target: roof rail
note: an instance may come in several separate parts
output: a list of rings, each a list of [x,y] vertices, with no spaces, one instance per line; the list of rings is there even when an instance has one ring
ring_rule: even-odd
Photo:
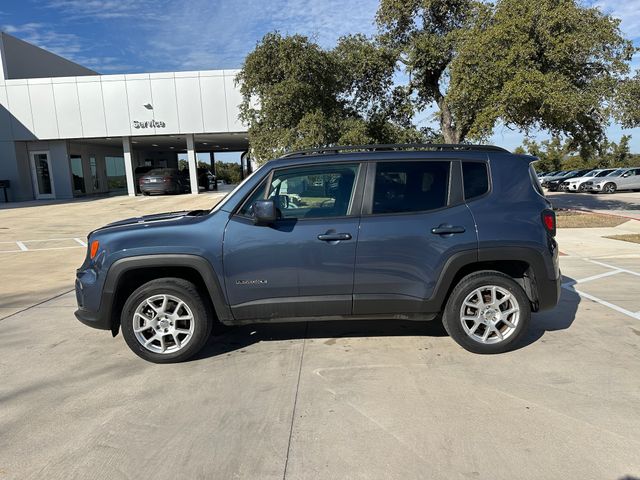
[[[487,145],[459,144],[433,144],[410,143],[406,144],[376,144],[348,146],[339,146],[308,149],[286,153],[279,158],[286,158],[296,156],[308,155],[331,154],[336,154],[348,152],[387,151],[407,150],[424,151],[488,151],[505,152],[510,153],[506,149],[497,146]]]

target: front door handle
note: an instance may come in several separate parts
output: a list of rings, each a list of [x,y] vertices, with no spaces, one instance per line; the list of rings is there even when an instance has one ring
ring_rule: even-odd
[[[461,226],[454,226],[447,224],[442,224],[437,227],[432,228],[431,231],[434,234],[443,235],[463,233],[465,232],[465,228]]]
[[[318,239],[322,241],[334,241],[349,240],[352,238],[351,234],[347,233],[324,233],[326,234],[321,234],[317,236]]]

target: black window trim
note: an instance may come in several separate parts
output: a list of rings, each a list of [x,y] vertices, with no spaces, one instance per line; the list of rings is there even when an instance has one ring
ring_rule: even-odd
[[[462,190],[462,198],[464,203],[468,204],[484,198],[490,195],[493,189],[493,185],[490,165],[488,160],[470,159],[465,159],[460,161],[460,175],[461,173],[460,182],[460,186]],[[483,194],[479,196],[474,197],[468,200],[465,199],[464,194],[464,175],[462,167],[462,162],[477,163],[484,163],[487,173],[488,183],[488,187],[487,191]]]
[[[435,157],[424,158],[396,159],[390,161],[384,159],[368,161],[365,188],[362,204],[362,217],[372,217],[410,215],[419,215],[442,211],[465,203],[462,190],[462,179],[461,162],[459,158]],[[445,206],[434,209],[400,212],[372,213],[374,188],[375,188],[375,177],[378,163],[390,163],[392,162],[406,163],[411,162],[449,162],[450,166],[448,178],[448,190]]]
[[[248,193],[238,205],[232,214],[233,217],[252,220],[251,216],[244,215],[239,213],[246,203],[259,188],[264,185],[264,189],[262,199],[266,199],[268,194],[268,187],[272,182],[273,177],[276,172],[292,169],[305,169],[318,166],[330,166],[349,165],[358,164],[350,205],[347,215],[304,218],[288,218],[278,219],[277,222],[288,222],[309,221],[333,219],[341,219],[359,217],[362,204],[362,192],[364,188],[365,178],[364,171],[367,165],[367,161],[359,160],[348,161],[319,162],[285,166],[273,168],[265,178],[259,182],[257,186]]]

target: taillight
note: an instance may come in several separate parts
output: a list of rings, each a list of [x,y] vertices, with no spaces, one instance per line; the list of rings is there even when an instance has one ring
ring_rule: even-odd
[[[90,259],[94,259],[97,253],[99,246],[99,242],[96,240],[95,240],[91,242],[90,249]]]
[[[547,232],[552,236],[556,236],[556,216],[554,210],[545,209],[541,215],[543,224]]]
[[[164,177],[164,182],[167,183],[171,182],[172,178],[170,177]]]

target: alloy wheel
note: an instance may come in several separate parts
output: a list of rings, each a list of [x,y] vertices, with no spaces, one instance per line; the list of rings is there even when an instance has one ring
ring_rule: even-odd
[[[475,289],[467,295],[462,304],[460,311],[460,320],[466,334],[475,341],[484,344],[494,344],[502,342],[514,334],[518,325],[520,314],[520,307],[514,295],[504,288],[494,285],[487,285]]]
[[[160,294],[149,297],[141,302],[134,312],[133,325],[133,330],[136,340],[146,349],[155,353],[165,354],[177,352],[186,346],[193,336],[195,323],[192,311],[184,301],[173,295]]]

